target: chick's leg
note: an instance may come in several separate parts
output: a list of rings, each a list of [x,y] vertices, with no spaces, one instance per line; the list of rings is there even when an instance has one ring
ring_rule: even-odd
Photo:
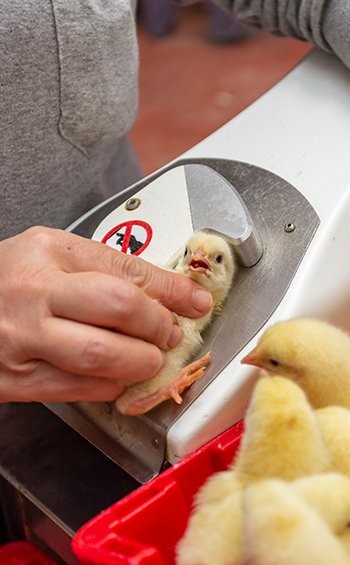
[[[164,391],[169,391],[169,396],[166,398],[172,398],[176,403],[181,404],[182,400],[180,394],[194,382],[203,376],[207,367],[211,360],[211,354],[209,351],[205,356],[189,364],[182,369],[171,383],[166,387],[164,387]]]
[[[134,395],[132,388],[128,389],[117,399],[116,403],[118,410],[124,414],[131,415],[137,415],[145,413],[164,401],[171,398],[178,404],[183,403],[180,394],[194,382],[203,376],[207,367],[211,360],[211,353],[209,352],[201,358],[191,363],[186,366],[177,373],[172,380],[154,392],[143,395]]]

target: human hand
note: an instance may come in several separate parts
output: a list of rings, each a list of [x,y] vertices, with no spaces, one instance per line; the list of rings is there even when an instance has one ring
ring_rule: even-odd
[[[212,297],[198,285],[189,279],[154,266],[135,256],[122,254],[102,244],[63,231],[46,228],[32,228],[19,235],[0,243],[0,401],[51,401],[64,402],[89,400],[98,401],[116,399],[128,383],[150,378],[155,375],[163,364],[164,352],[178,343],[181,334],[172,311],[191,317],[203,316],[210,309]]]

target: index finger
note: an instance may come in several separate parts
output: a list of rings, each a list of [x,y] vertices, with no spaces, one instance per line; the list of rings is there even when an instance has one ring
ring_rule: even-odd
[[[71,272],[92,271],[107,273],[128,280],[146,292],[151,297],[157,299],[167,308],[179,314],[190,317],[199,317],[207,314],[212,305],[212,295],[192,280],[174,272],[160,268],[138,257],[122,253],[111,248],[104,244],[83,238],[79,236],[61,231],[55,242],[59,247],[62,259]]]
[[[181,332],[176,323],[176,317],[166,308],[151,298],[139,288],[128,281],[107,274],[92,272],[63,274],[55,277],[48,301],[49,308],[54,316],[87,324],[115,330],[129,336],[136,337],[154,344],[161,349],[166,350],[175,345],[180,340]]]

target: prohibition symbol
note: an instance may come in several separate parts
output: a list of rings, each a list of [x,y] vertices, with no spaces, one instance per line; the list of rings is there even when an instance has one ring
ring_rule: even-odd
[[[130,220],[132,221],[127,221],[118,225],[113,228],[103,237],[102,242],[115,249],[124,253],[129,254],[140,255],[148,246],[152,238],[153,233],[150,225],[144,221],[136,220]]]

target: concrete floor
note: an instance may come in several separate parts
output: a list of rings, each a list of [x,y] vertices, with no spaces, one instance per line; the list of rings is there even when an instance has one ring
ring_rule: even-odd
[[[309,44],[294,39],[277,37],[248,29],[242,39],[221,43],[211,41],[208,15],[203,6],[199,4],[176,9],[176,23],[171,32],[162,37],[152,36],[140,21],[138,28],[140,51],[140,101],[138,118],[130,135],[136,147],[144,174],[152,172],[180,155],[231,119],[273,86],[306,55],[310,48]]]

